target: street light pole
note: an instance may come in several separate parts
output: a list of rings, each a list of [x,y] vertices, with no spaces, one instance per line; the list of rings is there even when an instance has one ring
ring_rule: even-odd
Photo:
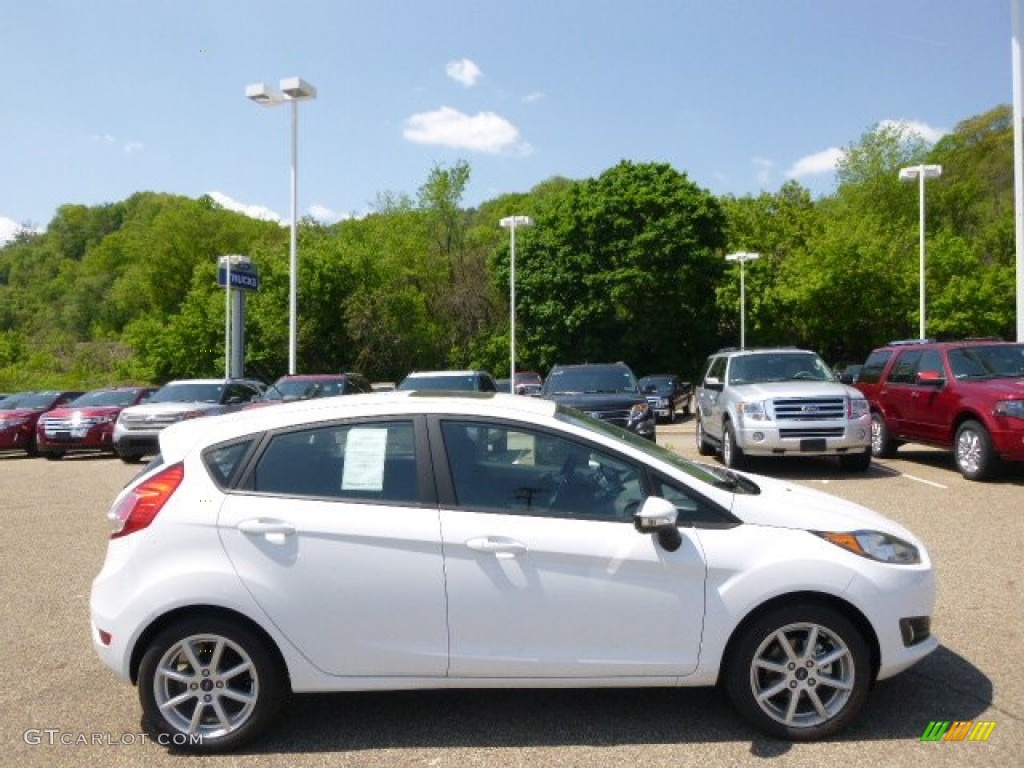
[[[297,277],[298,269],[297,246],[297,235],[298,125],[298,101],[314,100],[318,94],[315,87],[297,76],[280,80],[280,90],[274,89],[262,83],[258,83],[246,86],[246,95],[249,99],[262,106],[276,106],[287,101],[291,103],[291,126],[290,217],[289,274],[289,357],[288,374],[295,374],[297,357]]]
[[[925,182],[927,178],[934,178],[940,176],[942,172],[942,165],[925,165],[921,165],[902,168],[899,172],[899,179],[905,181],[919,180],[919,338],[924,340],[926,329],[926,295],[925,266],[926,262],[925,239]]]
[[[741,322],[740,327],[740,349],[745,349],[745,272],[744,267],[746,262],[755,260],[760,258],[760,254],[747,252],[739,252],[726,255],[725,260],[739,262],[740,266],[740,289],[741,307],[740,318]]]
[[[501,227],[510,229],[510,371],[509,375],[510,381],[510,392],[515,394],[515,338],[516,316],[515,281],[515,259],[516,231],[517,227],[528,227],[534,224],[533,218],[523,215],[503,217],[499,222]]]

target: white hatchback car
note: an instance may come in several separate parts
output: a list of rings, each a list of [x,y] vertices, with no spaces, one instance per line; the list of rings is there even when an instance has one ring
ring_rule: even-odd
[[[708,686],[723,682],[738,710],[758,728],[779,737],[803,741],[830,736],[854,720],[873,681],[904,671],[938,646],[929,629],[936,584],[925,547],[905,528],[860,506],[780,481],[692,463],[644,439],[545,400],[508,395],[400,392],[308,401],[176,424],[160,433],[161,456],[117,496],[109,515],[113,528],[106,558],[90,597],[95,651],[118,675],[137,684],[146,724],[165,743],[197,751],[225,751],[260,735],[288,692],[479,687]]]

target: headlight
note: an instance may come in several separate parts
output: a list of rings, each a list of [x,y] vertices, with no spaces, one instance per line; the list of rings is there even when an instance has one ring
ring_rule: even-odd
[[[854,420],[863,417],[869,413],[869,405],[866,398],[851,398],[849,401],[849,419]]]
[[[1024,419],[1024,400],[1005,400],[996,402],[993,410],[996,415]]]
[[[881,562],[900,565],[912,565],[921,563],[920,553],[914,545],[884,533],[875,531],[856,531],[852,532],[811,532],[823,539],[852,553]]]
[[[766,421],[768,418],[766,411],[764,402],[742,402],[738,404],[737,409],[741,417],[755,421]]]

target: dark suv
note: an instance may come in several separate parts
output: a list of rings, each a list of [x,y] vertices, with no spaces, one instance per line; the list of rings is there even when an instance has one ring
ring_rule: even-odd
[[[625,363],[557,365],[552,368],[544,383],[541,397],[584,412],[595,418],[620,426],[652,441],[656,439],[656,416],[644,394],[640,391],[637,380],[632,371]]]
[[[952,449],[957,468],[966,479],[977,480],[993,476],[1000,461],[1024,461],[1024,344],[987,340],[970,340],[955,342],[926,341],[892,342],[872,352],[865,363],[855,384],[870,401],[872,424],[872,452],[877,457],[890,457],[904,442],[917,442]]]

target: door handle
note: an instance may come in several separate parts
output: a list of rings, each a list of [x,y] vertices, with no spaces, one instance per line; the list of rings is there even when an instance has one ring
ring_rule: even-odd
[[[492,554],[499,559],[511,559],[528,551],[526,545],[516,540],[500,537],[481,537],[468,540],[464,543],[470,549],[478,552]]]
[[[265,535],[275,534],[287,536],[296,534],[296,529],[294,525],[285,521],[262,518],[242,520],[237,525],[237,529],[246,534]]]

